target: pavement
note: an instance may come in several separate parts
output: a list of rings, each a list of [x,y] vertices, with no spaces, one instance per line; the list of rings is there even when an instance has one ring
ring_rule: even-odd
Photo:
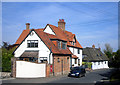
[[[94,70],[91,72],[87,72],[85,77],[77,78],[71,77],[67,77],[67,75],[56,76],[45,78],[36,78],[32,79],[31,78],[29,79],[24,78],[26,79],[21,78],[20,80],[20,78],[18,79],[19,78],[15,79],[16,78],[3,79],[2,82],[3,84],[7,83],[11,84],[9,83],[30,83],[28,84],[33,83],[31,84],[37,83],[35,84],[39,83],[43,83],[41,84],[46,83],[50,83],[48,84],[53,83],[51,84],[55,83],[54,84],[58,83],[56,84],[61,83],[66,83],[66,84],[68,83],[73,84],[71,83],[75,84],[74,83],[78,84],[76,83],[80,84],[78,83],[87,84],[91,85],[89,84],[96,85],[107,85],[112,82],[109,82],[109,78],[111,73],[113,69],[100,69],[98,70]],[[113,84],[117,85],[116,82],[113,82]],[[108,84],[105,84],[106,83]]]

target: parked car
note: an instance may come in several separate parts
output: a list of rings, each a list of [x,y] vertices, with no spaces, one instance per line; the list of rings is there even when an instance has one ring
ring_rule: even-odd
[[[77,78],[84,76],[85,76],[85,74],[86,72],[84,67],[73,67],[72,69],[71,67],[70,74],[69,72],[68,77],[73,77],[71,76],[75,77],[79,77]]]

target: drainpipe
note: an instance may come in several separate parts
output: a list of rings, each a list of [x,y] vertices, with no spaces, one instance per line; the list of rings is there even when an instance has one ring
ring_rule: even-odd
[[[70,57],[70,68],[72,68],[72,54]]]
[[[49,60],[49,65],[50,63],[50,56],[52,52],[50,47],[50,49]]]
[[[53,77],[54,75],[54,55],[52,55],[53,57]]]

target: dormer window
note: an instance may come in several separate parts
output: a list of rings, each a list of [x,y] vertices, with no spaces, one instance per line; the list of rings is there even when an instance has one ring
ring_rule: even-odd
[[[73,42],[73,45],[75,45],[75,42]]]
[[[62,41],[58,41],[58,48],[60,49],[63,48],[61,49],[66,49],[66,42]]]
[[[61,41],[58,41],[58,47],[60,50],[61,46]]]
[[[62,42],[62,49],[66,49],[66,42]]]
[[[38,47],[38,40],[28,40],[27,43],[27,47],[30,48],[35,47],[33,48]]]

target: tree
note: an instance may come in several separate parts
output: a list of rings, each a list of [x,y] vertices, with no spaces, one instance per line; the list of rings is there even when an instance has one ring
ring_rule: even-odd
[[[113,58],[114,67],[119,68],[120,68],[120,48],[116,53],[114,59]]]
[[[11,58],[15,55],[12,55],[13,52],[15,48],[8,49],[10,45],[6,42],[3,42],[3,45],[1,49],[2,49],[2,71],[5,72],[10,72],[11,70]]]
[[[112,57],[113,49],[110,45],[111,44],[106,43],[105,46],[104,53],[108,56],[106,57],[111,58]]]

